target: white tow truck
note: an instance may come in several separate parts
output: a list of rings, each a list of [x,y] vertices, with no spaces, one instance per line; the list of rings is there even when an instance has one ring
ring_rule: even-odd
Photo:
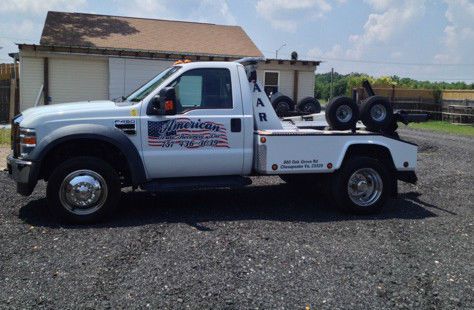
[[[8,170],[17,184],[17,191],[23,195],[30,195],[39,180],[47,181],[47,200],[52,213],[65,220],[85,223],[98,220],[113,211],[119,200],[121,188],[130,187],[151,191],[203,187],[225,187],[251,185],[251,175],[279,176],[288,183],[309,186],[321,182],[328,184],[336,205],[355,213],[370,213],[378,211],[390,197],[397,194],[397,180],[416,183],[417,145],[400,139],[394,130],[388,130],[396,121],[389,106],[379,98],[364,104],[360,109],[350,98],[340,97],[333,99],[327,109],[326,118],[330,126],[316,122],[278,118],[256,75],[257,59],[244,59],[236,62],[212,62],[178,63],[160,73],[147,83],[119,102],[97,101],[49,105],[32,108],[15,117],[12,123],[12,154],[8,156]],[[358,127],[359,109],[364,122],[366,127]]]

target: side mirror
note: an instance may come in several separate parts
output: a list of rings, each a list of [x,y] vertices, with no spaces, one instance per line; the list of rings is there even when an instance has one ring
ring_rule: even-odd
[[[177,113],[176,104],[176,98],[175,91],[173,87],[166,87],[161,89],[158,95],[154,96],[149,102],[147,108],[147,115],[174,115]]]

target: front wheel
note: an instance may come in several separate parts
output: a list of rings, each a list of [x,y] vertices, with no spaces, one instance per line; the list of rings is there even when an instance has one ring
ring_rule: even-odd
[[[120,179],[115,169],[106,162],[98,158],[92,157],[76,157],[63,162],[54,170],[49,178],[47,188],[47,195],[48,205],[53,215],[65,221],[79,223],[90,223],[98,221],[113,210],[119,201],[121,193]]]
[[[388,169],[381,163],[377,160],[369,157],[355,157],[348,160],[334,176],[333,174],[332,194],[339,207],[349,212],[360,214],[370,214],[379,212],[382,208],[390,196],[392,187],[390,173]]]

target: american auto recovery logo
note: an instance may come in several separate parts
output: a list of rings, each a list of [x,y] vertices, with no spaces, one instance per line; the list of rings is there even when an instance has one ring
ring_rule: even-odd
[[[220,147],[229,148],[227,136],[227,130],[223,124],[209,121],[193,120],[186,118],[178,118],[176,119],[161,121],[148,121],[148,144],[151,146],[167,148],[179,147],[190,148],[215,147]]]

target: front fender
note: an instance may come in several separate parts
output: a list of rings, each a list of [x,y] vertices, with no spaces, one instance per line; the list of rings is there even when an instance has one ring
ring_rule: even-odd
[[[92,139],[107,142],[118,148],[126,157],[133,184],[136,185],[146,182],[146,175],[143,163],[140,155],[134,144],[130,140],[123,132],[116,128],[95,124],[76,124],[67,126],[61,127],[53,131],[43,138],[29,155],[28,160],[40,163],[51,150],[58,145],[65,142],[80,139]]]

